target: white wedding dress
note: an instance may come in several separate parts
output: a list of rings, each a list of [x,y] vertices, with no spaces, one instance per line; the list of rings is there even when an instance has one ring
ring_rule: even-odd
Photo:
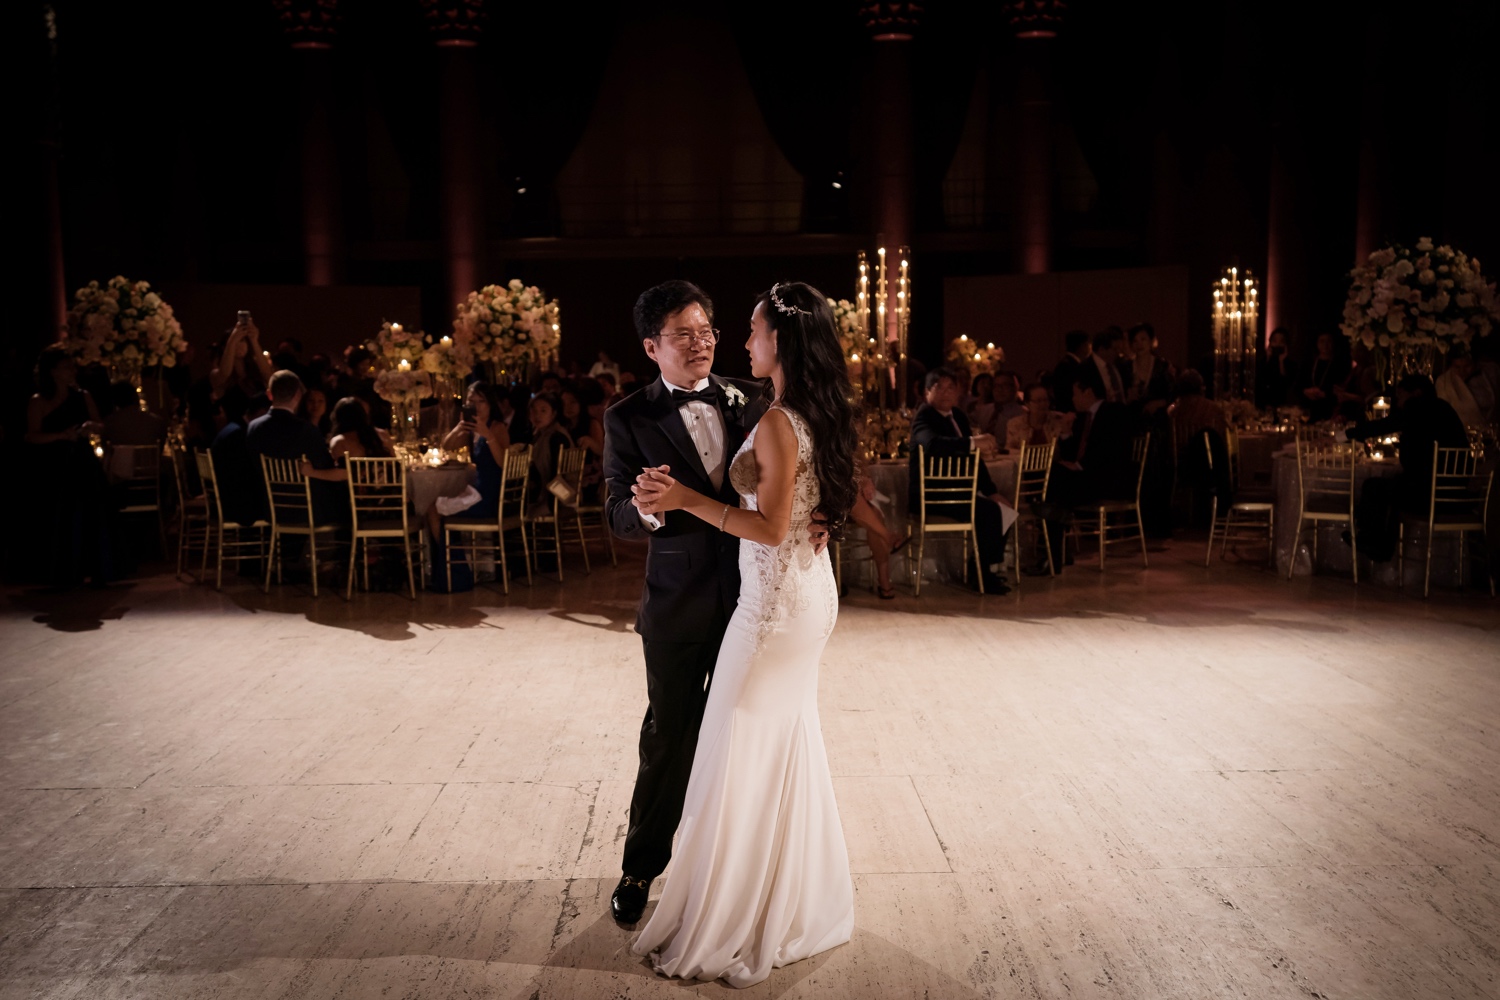
[[[721,978],[737,988],[758,984],[777,968],[848,942],[853,929],[853,886],[817,709],[819,660],[837,617],[837,591],[828,553],[814,554],[806,529],[819,500],[809,429],[799,416],[782,408],[796,432],[798,455],[790,528],[781,546],[740,542],[741,593],[718,655],[690,776],[672,864],[656,909],[632,947],[636,954],[650,954],[656,971],[671,976],[707,980]],[[729,475],[744,508],[756,509],[757,471],[753,430],[731,463]]]

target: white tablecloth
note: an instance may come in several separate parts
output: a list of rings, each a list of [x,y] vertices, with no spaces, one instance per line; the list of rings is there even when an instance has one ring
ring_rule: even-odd
[[[408,488],[414,511],[423,517],[439,497],[459,496],[465,488],[477,482],[477,469],[471,464],[432,467],[428,466],[415,466],[408,469]]]
[[[1349,525],[1337,522],[1314,522],[1320,525],[1315,529],[1309,524],[1297,549],[1293,551],[1299,508],[1299,497],[1296,456],[1290,451],[1274,457],[1276,495],[1276,533],[1275,544],[1279,573],[1286,574],[1289,563],[1295,558],[1294,575],[1309,575],[1312,571],[1312,531],[1317,530],[1317,572],[1348,575],[1351,571],[1351,549],[1340,538]],[[1434,587],[1459,587],[1456,537],[1441,536],[1432,556],[1432,580]],[[1419,548],[1412,536],[1413,527],[1407,524],[1405,588],[1420,594],[1424,572],[1425,540]],[[1373,477],[1395,476],[1401,472],[1400,463],[1393,458],[1380,461],[1366,460],[1356,466],[1354,479],[1356,503],[1364,482]],[[1397,559],[1375,564],[1361,553],[1360,559],[1360,581],[1393,586],[1397,584]],[[1426,534],[1423,526],[1417,529],[1418,536]]]
[[[908,506],[909,465],[907,460],[870,462],[864,470],[876,489],[875,507],[883,513],[887,527],[897,539],[907,532]],[[955,541],[940,540],[930,543],[924,556],[925,568],[924,579],[960,580],[963,574],[963,562],[959,544]],[[1001,495],[1009,500],[1014,494],[1017,464],[1013,458],[1000,457],[985,463],[990,475]],[[868,551],[860,541],[864,532],[852,525],[851,538],[845,558],[852,565],[868,556]],[[892,572],[899,572],[899,563]],[[913,546],[904,551],[910,554]]]

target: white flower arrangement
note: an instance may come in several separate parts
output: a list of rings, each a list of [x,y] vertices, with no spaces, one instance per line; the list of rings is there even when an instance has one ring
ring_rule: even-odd
[[[381,398],[393,403],[412,403],[433,394],[429,373],[420,369],[427,348],[425,335],[419,331],[406,330],[400,323],[385,321],[374,338],[365,345],[374,354],[377,370],[374,389]]]
[[[95,280],[76,291],[74,304],[68,313],[65,341],[79,364],[99,364],[135,372],[150,366],[174,367],[187,345],[182,329],[171,308],[145,281],[132,282],[122,276],[116,276],[103,285]]]
[[[746,402],[746,397],[742,391],[732,384],[725,382],[723,388],[727,404],[732,409],[738,409],[744,406]]]
[[[966,334],[962,334],[950,343],[946,357],[947,364],[962,366],[973,376],[983,373],[994,373],[1005,361],[1005,351],[991,342],[981,346],[978,341],[969,339]]]
[[[837,332],[846,362],[854,363],[867,358],[873,349],[867,331],[859,322],[859,317],[855,304],[847,300],[829,298],[828,302],[834,316]]]
[[[546,365],[554,358],[560,341],[559,307],[555,300],[548,300],[538,287],[525,285],[517,278],[504,285],[489,285],[469,294],[466,300],[458,305],[452,340],[476,362],[489,362],[506,369],[520,368],[530,361]]]
[[[443,379],[462,378],[472,371],[474,364],[472,356],[466,345],[462,344],[451,336],[444,336],[436,341],[428,334],[425,339],[425,347],[420,358],[420,369],[436,378]]]
[[[1445,355],[1455,347],[1467,347],[1474,337],[1488,336],[1496,320],[1495,286],[1484,281],[1479,262],[1447,245],[1434,246],[1430,238],[1422,237],[1412,249],[1395,243],[1371,253],[1366,264],[1354,269],[1340,327],[1351,342],[1372,349],[1429,349]]]

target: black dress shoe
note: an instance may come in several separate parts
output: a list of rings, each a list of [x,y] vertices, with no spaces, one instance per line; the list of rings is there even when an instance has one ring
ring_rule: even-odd
[[[987,572],[982,576],[984,593],[1001,596],[1009,593],[1011,589],[1002,577]]]
[[[611,899],[611,909],[614,920],[621,925],[633,925],[638,922],[648,901],[651,879],[635,879],[624,875],[613,892]]]

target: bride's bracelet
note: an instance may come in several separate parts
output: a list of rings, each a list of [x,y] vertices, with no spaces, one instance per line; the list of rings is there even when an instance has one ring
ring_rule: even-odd
[[[726,502],[723,509],[718,527],[720,531],[724,530],[725,523],[730,509],[730,507]]]

